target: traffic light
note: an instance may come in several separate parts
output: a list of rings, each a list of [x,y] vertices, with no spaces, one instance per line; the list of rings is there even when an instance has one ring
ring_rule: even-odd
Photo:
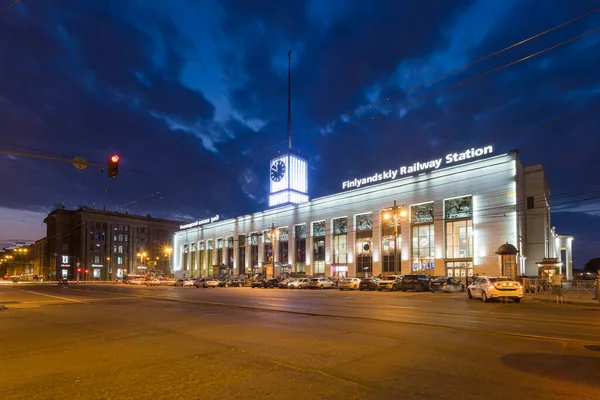
[[[81,272],[81,268],[77,268],[77,272],[80,273]]]
[[[109,157],[107,165],[107,169],[108,177],[112,179],[113,178],[114,178],[118,175],[119,169],[119,163],[120,157],[116,154]]]

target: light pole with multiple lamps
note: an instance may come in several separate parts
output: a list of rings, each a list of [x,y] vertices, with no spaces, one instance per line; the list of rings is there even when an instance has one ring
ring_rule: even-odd
[[[148,255],[147,252],[143,251],[145,252],[139,252],[138,251],[137,256],[140,260],[140,264],[138,266],[138,270],[141,269],[145,269],[143,268],[144,264],[144,258],[147,258]]]
[[[276,238],[280,237],[279,236],[279,228],[275,227],[274,223],[272,223],[271,231],[267,233],[267,235],[271,240],[271,261],[273,277],[274,277],[275,271],[275,244]],[[265,278],[269,278],[267,273],[265,271]]]
[[[399,259],[398,252],[398,224],[399,220],[404,218],[407,216],[406,205],[398,206],[395,200],[394,203],[390,211],[384,214],[384,219],[387,221],[392,220],[394,225],[394,272],[401,273],[401,268],[398,263]]]

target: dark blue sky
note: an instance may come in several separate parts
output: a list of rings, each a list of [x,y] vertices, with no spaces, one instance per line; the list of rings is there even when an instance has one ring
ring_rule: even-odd
[[[43,236],[42,217],[58,202],[72,208],[82,204],[185,220],[216,214],[235,216],[266,208],[268,185],[268,157],[286,146],[287,90],[287,50],[292,50],[293,135],[295,148],[310,156],[310,190],[313,198],[338,191],[343,180],[488,143],[500,151],[519,149],[523,164],[544,163],[555,203],[553,221],[559,232],[575,234],[576,267],[598,253],[600,205],[592,189],[600,188],[599,165],[600,31],[475,80],[480,75],[600,27],[599,12],[406,94],[400,92],[600,7],[598,1],[368,1],[317,0],[311,1],[184,0],[154,1],[63,0],[56,2],[25,0],[0,16],[0,149],[40,153],[104,163],[112,152],[122,155],[121,174],[113,181],[94,167],[81,172],[67,163],[0,155],[0,245],[21,239],[33,240]],[[556,122],[524,130],[556,118]],[[560,120],[579,111],[584,114]]]

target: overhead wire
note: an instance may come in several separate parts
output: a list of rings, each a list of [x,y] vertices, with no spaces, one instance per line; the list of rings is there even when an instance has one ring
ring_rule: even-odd
[[[1,9],[0,10],[0,15],[4,14],[6,12],[17,5],[23,1],[24,0],[17,0],[7,6]]]
[[[390,95],[386,96],[379,100],[358,108],[351,112],[347,112],[334,119],[298,134],[305,135],[319,131],[328,127],[332,124],[337,122],[346,120],[352,116],[368,110],[379,105],[386,103],[395,98],[401,95],[410,93],[418,89],[439,81],[482,62],[520,46],[573,23],[590,16],[599,12],[600,8],[597,8],[562,23],[540,32],[520,41],[498,50],[446,72],[404,90],[399,91]],[[265,151],[279,146],[288,141],[284,141],[265,148],[257,152]],[[338,130],[334,130],[332,133]]]
[[[350,124],[348,125],[360,124],[374,119],[379,116],[387,115],[393,111],[397,110],[427,99],[454,88],[462,86],[469,82],[476,80],[527,60],[544,53],[592,34],[598,32],[600,28],[598,28],[567,40],[555,45],[489,71],[462,81],[456,84],[410,102],[378,114]],[[509,50],[536,38],[600,11],[600,9],[596,9],[537,34],[531,37],[516,43],[503,49],[471,62],[416,86],[407,91],[410,91],[442,79],[453,73],[466,68],[501,53]],[[167,179],[174,183],[173,178],[165,177],[161,177],[155,174],[137,170],[122,168],[121,169],[135,173]],[[581,115],[588,112],[598,110],[598,107],[581,112],[577,112],[562,118],[563,119]],[[547,121],[541,124],[532,126],[537,127],[557,121],[554,119],[551,121]],[[523,131],[523,129],[506,134],[506,136]],[[189,181],[182,181],[180,183],[189,183]],[[532,129],[532,127],[527,127],[524,130]],[[402,91],[396,95],[408,92]],[[27,148],[24,145],[19,147]],[[9,144],[15,146],[19,145]],[[380,104],[380,102],[374,105]]]

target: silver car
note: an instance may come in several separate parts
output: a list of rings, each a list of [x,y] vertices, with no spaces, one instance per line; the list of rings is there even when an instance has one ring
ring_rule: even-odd
[[[310,279],[308,278],[298,278],[288,284],[288,288],[291,289],[303,289],[308,287]]]
[[[320,288],[318,289],[333,288],[334,284],[331,280],[328,279],[323,277],[318,277],[320,278],[311,278],[310,282],[308,287],[311,289]]]

